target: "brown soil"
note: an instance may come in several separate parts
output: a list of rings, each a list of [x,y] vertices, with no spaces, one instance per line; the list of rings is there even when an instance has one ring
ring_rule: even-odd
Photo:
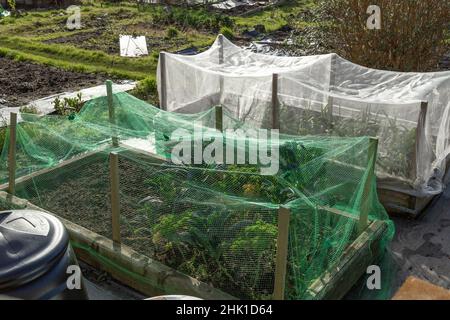
[[[111,238],[112,234],[110,212],[110,202],[109,171],[107,155],[102,155],[95,157],[89,157],[45,177],[39,177],[33,182],[39,192],[33,187],[17,188],[18,195],[43,208],[106,237]],[[142,207],[138,202],[150,194],[148,188],[143,188],[146,179],[152,172],[146,172],[131,161],[122,158],[119,162],[119,170],[121,177],[121,190],[123,194],[121,198],[122,230],[122,241],[141,253],[153,256],[151,238],[144,215],[138,213],[137,208]],[[145,228],[144,232],[148,237],[135,237],[132,231],[138,228]]]
[[[101,75],[72,72],[67,71],[54,67],[36,64],[28,62],[14,61],[0,56],[0,100],[5,100],[1,103],[9,107],[16,107],[24,105],[31,101],[51,95],[68,91],[73,91],[101,84],[106,80],[105,76]]]

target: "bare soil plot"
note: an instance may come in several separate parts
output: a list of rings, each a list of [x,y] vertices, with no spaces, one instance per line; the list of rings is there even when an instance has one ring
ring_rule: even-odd
[[[102,84],[105,80],[106,76],[98,74],[92,74],[72,72],[49,66],[20,61],[15,61],[4,57],[0,57],[0,99],[5,100],[4,104],[10,107],[16,107],[24,105],[28,102],[54,94],[60,93],[66,91],[73,91],[92,86]]]

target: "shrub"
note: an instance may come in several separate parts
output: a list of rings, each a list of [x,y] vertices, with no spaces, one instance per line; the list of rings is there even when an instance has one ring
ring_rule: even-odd
[[[26,105],[28,106],[24,106],[20,107],[19,111],[22,113],[33,114],[37,114],[39,113],[37,107],[34,105]]]
[[[150,102],[152,104],[158,104],[158,100],[157,85],[156,80],[153,78],[148,77],[140,81],[131,93],[131,94],[140,99],[143,100]]]
[[[332,46],[337,53],[354,62],[374,68],[404,71],[426,71],[434,68],[446,49],[445,44],[445,31],[448,27],[450,19],[450,0],[379,0],[375,2],[381,9],[381,29],[370,30],[366,26],[369,16],[366,12],[369,6],[375,3],[371,0],[328,0],[321,2],[324,10],[331,23],[330,33],[328,39],[332,41]]]
[[[228,16],[210,12],[203,9],[189,9],[174,7],[152,6],[152,23],[159,26],[164,25],[174,25],[180,28],[192,28],[217,32],[218,32],[222,26],[233,27],[233,20]]]
[[[173,27],[169,27],[166,32],[166,34],[167,38],[171,39],[177,37],[179,33],[177,29]]]
[[[58,98],[57,96],[53,102],[54,107],[57,114],[62,115],[69,115],[74,113],[78,113],[80,111],[84,104],[82,101],[82,94],[78,93],[76,97],[72,98],[65,98],[62,100]]]
[[[223,27],[220,29],[220,33],[224,36],[229,39],[233,39],[234,38],[234,34],[232,30],[228,27]]]

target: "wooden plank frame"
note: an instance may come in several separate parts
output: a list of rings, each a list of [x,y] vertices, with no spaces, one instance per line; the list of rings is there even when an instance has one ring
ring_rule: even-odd
[[[27,201],[11,195],[7,191],[7,185],[2,185],[0,189],[0,198],[15,206],[47,212],[56,216],[62,220],[68,230],[72,240],[79,245],[75,250],[79,258],[88,263],[111,274],[114,278],[139,291],[149,295],[173,293],[192,295],[205,299],[237,299],[232,296],[166,266],[137,252],[123,244],[117,247],[117,242],[97,234]],[[383,235],[387,228],[387,224],[383,221],[372,221],[368,226],[348,248],[340,262],[328,270],[309,287],[308,291],[313,299],[340,299],[353,285],[365,271],[365,267],[377,259],[380,252],[377,251]],[[274,299],[284,299],[284,284],[286,280],[286,272],[289,219],[290,215],[288,209],[282,207],[279,211],[279,229],[277,257],[276,278],[274,285]],[[21,178],[21,188],[41,174],[50,174],[53,170],[46,169]],[[357,219],[333,208],[321,207],[319,209],[352,219]],[[68,160],[58,166],[58,169],[69,169],[65,166],[75,165],[77,161]],[[96,153],[90,153],[77,158],[78,161],[89,157],[95,157]],[[150,152],[142,152],[142,155],[149,156]],[[129,152],[140,152],[137,149]],[[105,264],[105,258],[110,262]],[[158,163],[162,159],[156,158]]]

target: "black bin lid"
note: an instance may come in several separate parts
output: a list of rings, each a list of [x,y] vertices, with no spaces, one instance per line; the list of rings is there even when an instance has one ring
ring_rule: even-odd
[[[52,267],[60,258],[65,252],[68,246],[69,240],[68,234],[63,225],[57,218],[49,214],[43,212],[31,210],[12,210],[0,212],[0,291],[13,288],[24,284],[37,278],[52,268]]]

